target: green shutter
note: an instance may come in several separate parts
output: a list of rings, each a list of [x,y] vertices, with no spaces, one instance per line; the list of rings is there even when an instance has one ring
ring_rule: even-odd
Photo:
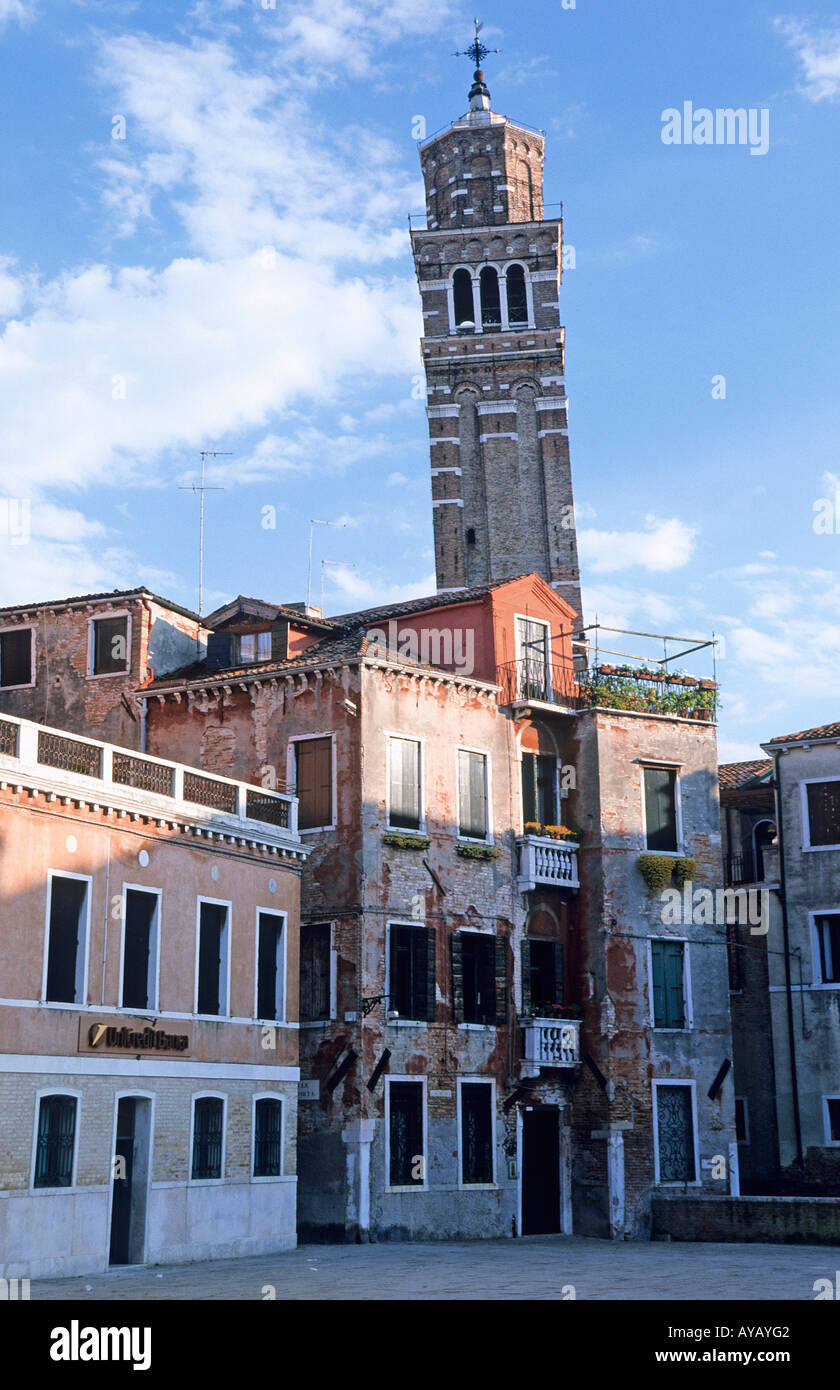
[[[454,1022],[458,1024],[464,1021],[464,1002],[462,948],[462,937],[460,932],[453,932],[451,936],[452,993],[453,1012]]]
[[[505,937],[497,936],[495,940],[495,1024],[500,1027],[507,1025],[508,997],[508,988],[507,941]]]
[[[522,757],[522,787],[523,809],[523,823],[535,822],[539,819],[537,804],[537,788],[536,755],[526,752]]]
[[[418,938],[425,941],[425,1013],[420,1015],[430,1022],[435,1022],[436,1018],[436,931],[434,927],[420,929],[417,934]]]
[[[654,1027],[667,1027],[667,1014],[664,965],[664,943],[660,941],[651,941],[651,950]]]
[[[647,767],[644,771],[646,837],[648,850],[672,852],[677,850],[676,805],[675,800],[676,773],[671,769]]]
[[[419,830],[420,820],[419,795],[419,744],[409,740],[393,738],[390,742],[389,821],[392,826],[408,829]]]
[[[522,1013],[527,1013],[531,1006],[531,955],[530,950],[531,944],[530,939],[526,938],[522,940],[521,949],[522,993]]]
[[[665,980],[668,1026],[674,1028],[684,1028],[685,1021],[683,971],[683,943],[669,942],[665,943]]]

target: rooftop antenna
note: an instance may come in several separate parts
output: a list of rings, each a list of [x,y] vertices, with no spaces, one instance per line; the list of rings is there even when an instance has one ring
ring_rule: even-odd
[[[311,605],[311,581],[312,561],[313,539],[313,529],[315,525],[330,526],[340,528],[345,528],[347,523],[338,523],[310,518],[307,584],[306,604],[307,610]]]
[[[353,562],[346,562],[322,559],[321,564],[321,609],[323,615],[324,601],[325,579],[325,570],[327,566],[332,566],[344,568],[358,568],[357,564]]]
[[[209,490],[227,490],[222,487],[207,486],[205,482],[206,460],[209,457],[215,458],[223,456],[232,456],[230,452],[202,450],[200,455],[201,459],[200,482],[198,486],[194,484],[183,486],[178,490],[190,490],[194,493],[198,492],[200,496],[199,541],[198,615],[200,619],[203,612],[204,542],[205,516],[205,493]]]

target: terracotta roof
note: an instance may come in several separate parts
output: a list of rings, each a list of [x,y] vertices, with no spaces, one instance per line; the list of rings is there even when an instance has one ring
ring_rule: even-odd
[[[758,782],[774,769],[772,759],[756,760],[720,765],[718,770],[720,787],[725,790],[732,790],[741,789],[754,782]]]
[[[116,589],[112,591],[67,597],[57,600],[7,605],[0,608],[0,614],[15,613],[40,609],[56,609],[83,603],[107,600],[116,600],[136,597],[148,598],[168,609],[188,617],[198,622],[202,621],[195,612],[158,595],[143,587],[126,590]]]
[[[362,655],[366,635],[358,630],[318,640],[289,659],[245,663],[209,671],[204,662],[197,662],[161,677],[142,687],[142,693],[168,689],[188,683],[199,685],[227,683],[246,678],[258,679],[289,672],[300,667],[350,660]]]
[[[407,616],[414,613],[471,602],[487,596],[490,592],[522,579],[530,577],[533,572],[529,572],[468,589],[444,591],[432,595],[334,616],[333,621],[345,626],[367,624],[391,617]],[[556,597],[565,602],[556,590],[552,590]]]
[[[771,739],[763,747],[780,744],[825,740],[840,739],[840,721],[800,732],[784,736],[778,736]]]
[[[222,615],[239,607],[246,611],[249,605],[256,610],[264,610],[266,617],[287,619],[293,623],[310,627],[320,627],[328,630],[340,626],[334,619],[307,615],[302,609],[241,595],[237,595],[234,599],[220,606],[205,618],[207,625],[212,626],[222,620]]]

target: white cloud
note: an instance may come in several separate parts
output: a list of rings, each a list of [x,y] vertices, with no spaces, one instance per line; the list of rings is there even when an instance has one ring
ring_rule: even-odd
[[[23,25],[35,15],[35,7],[31,0],[0,0],[0,27],[14,19]]]
[[[746,742],[723,737],[718,739],[718,759],[720,763],[730,763],[752,761],[763,759],[767,756],[763,751],[758,743]]]
[[[799,64],[803,80],[800,85],[800,90],[807,99],[815,103],[825,100],[832,100],[840,96],[840,27],[831,29],[814,29],[794,17],[782,16],[774,20],[775,28],[784,35]]]
[[[414,581],[396,585],[387,581],[381,574],[364,573],[357,570],[336,568],[331,571],[330,577],[334,592],[330,596],[330,605],[326,610],[337,615],[359,609],[373,607],[388,603],[395,603],[434,594],[437,587],[434,573],[427,574]]]
[[[344,73],[357,78],[369,77],[380,70],[382,47],[398,41],[404,44],[416,36],[436,33],[445,22],[454,20],[458,8],[451,0],[386,0],[309,0],[283,5],[283,0],[277,2],[276,37],[282,48],[283,60],[295,75],[311,82]],[[262,32],[271,34],[272,11],[267,10]]]
[[[597,574],[606,574],[637,566],[651,572],[664,573],[685,565],[693,554],[696,530],[675,518],[662,520],[650,515],[645,519],[645,531],[628,532],[585,530],[579,531],[578,540],[581,562]]]

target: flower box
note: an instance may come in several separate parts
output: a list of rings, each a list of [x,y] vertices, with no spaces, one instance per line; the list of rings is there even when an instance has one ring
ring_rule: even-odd
[[[490,861],[498,859],[501,853],[498,848],[491,846],[472,845],[460,844],[456,846],[456,852],[461,858],[480,861]]]
[[[420,834],[406,833],[395,831],[389,831],[382,834],[382,842],[392,847],[414,850],[425,850],[429,848],[430,842],[429,837]]]

